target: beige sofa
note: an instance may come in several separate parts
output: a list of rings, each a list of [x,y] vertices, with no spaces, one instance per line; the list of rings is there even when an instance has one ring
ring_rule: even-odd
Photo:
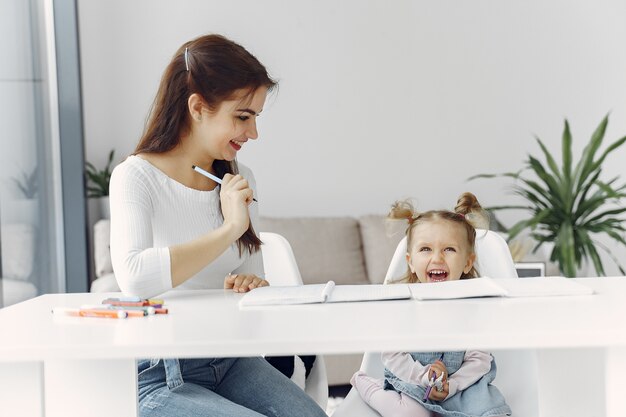
[[[305,284],[322,283],[332,280],[337,284],[355,284],[382,283],[388,266],[397,244],[404,235],[406,221],[386,221],[383,215],[367,215],[356,218],[352,217],[316,217],[278,218],[262,217],[259,232],[274,232],[283,236],[290,242],[303,279]],[[102,219],[94,226],[94,243],[96,278],[91,287],[92,292],[118,291],[117,286],[113,277],[108,249],[109,238],[108,231],[108,221]],[[351,376],[360,367],[362,354],[352,355],[329,355],[325,356],[329,385],[339,385],[348,384]]]

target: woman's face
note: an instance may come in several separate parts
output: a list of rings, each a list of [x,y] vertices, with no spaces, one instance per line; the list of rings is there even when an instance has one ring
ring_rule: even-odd
[[[238,153],[249,139],[257,139],[258,135],[256,121],[263,108],[267,94],[267,88],[263,87],[256,90],[251,99],[244,97],[248,90],[241,90],[236,93],[233,99],[222,102],[215,111],[211,111],[206,107],[202,106],[200,121],[197,117],[192,121],[193,127],[193,136],[199,139],[200,148],[207,154],[205,159],[233,161]]]
[[[420,283],[459,280],[463,273],[468,273],[471,269],[475,260],[475,256],[467,241],[467,233],[462,226],[451,221],[441,219],[437,219],[419,224],[412,229],[412,245],[407,254],[407,260],[410,270],[417,275]]]

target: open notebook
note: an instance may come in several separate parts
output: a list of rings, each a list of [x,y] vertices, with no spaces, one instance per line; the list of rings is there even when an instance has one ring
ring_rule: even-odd
[[[563,277],[511,278],[494,279],[486,277],[472,279],[431,283],[379,285],[336,285],[332,280],[325,284],[318,284],[295,286],[272,286],[257,288],[244,295],[239,302],[239,307],[274,305],[285,305],[365,301],[407,299],[426,300],[437,300],[488,297],[530,297],[587,295],[593,294],[593,290],[587,286]]]
[[[525,297],[558,296],[589,295],[594,291],[589,287],[564,277],[505,278],[497,279],[485,277],[453,281],[448,281],[440,283],[409,284],[413,299],[424,300],[450,299],[484,297]]]
[[[336,285],[332,280],[325,284],[313,284],[297,286],[270,286],[257,288],[245,294],[238,303],[240,307],[254,306],[275,305],[305,304],[366,301],[400,299],[411,299],[411,293],[407,285]]]

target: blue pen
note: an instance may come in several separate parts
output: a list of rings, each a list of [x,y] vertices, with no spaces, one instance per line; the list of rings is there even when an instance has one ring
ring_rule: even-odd
[[[423,401],[427,401],[428,400],[433,387],[435,383],[436,373],[434,370],[433,372],[424,396]],[[438,361],[443,361],[444,353],[442,353],[439,358]]]
[[[193,170],[194,170],[199,173],[212,180],[218,184],[222,184],[222,179],[195,165],[192,165]],[[254,197],[252,201],[258,202]]]

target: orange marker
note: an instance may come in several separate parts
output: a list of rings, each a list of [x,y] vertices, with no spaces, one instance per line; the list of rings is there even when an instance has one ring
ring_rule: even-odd
[[[125,318],[129,315],[125,310],[110,310],[104,309],[100,310],[94,309],[79,309],[79,316],[84,317],[91,317],[114,318]]]
[[[53,314],[58,315],[62,315],[80,317],[89,317],[112,318],[126,318],[128,315],[126,311],[120,310],[112,310],[104,309],[100,310],[92,309],[84,309],[62,308],[54,308],[52,311]]]

